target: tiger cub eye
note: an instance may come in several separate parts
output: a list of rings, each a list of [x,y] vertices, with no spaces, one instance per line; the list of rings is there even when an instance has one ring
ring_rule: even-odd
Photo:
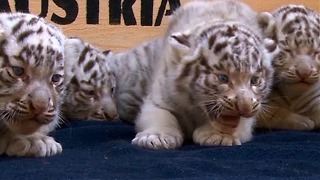
[[[228,83],[229,81],[229,79],[227,75],[218,75],[218,80],[222,83]]]
[[[250,84],[256,86],[254,85],[258,85],[260,81],[259,77],[255,76],[253,76],[250,80]]]
[[[23,75],[25,71],[24,72],[24,68],[16,66],[12,66],[13,71],[17,77],[18,75],[19,77]]]
[[[51,80],[53,83],[57,83],[60,82],[60,81],[62,77],[62,75],[58,74],[54,74],[51,79]]]

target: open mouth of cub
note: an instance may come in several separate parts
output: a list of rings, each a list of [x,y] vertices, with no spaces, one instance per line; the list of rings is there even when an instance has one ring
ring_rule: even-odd
[[[237,127],[240,121],[240,116],[234,116],[226,115],[222,115],[220,116],[215,120],[219,123],[219,124],[230,127],[235,128]]]
[[[224,115],[222,114],[218,116],[214,114],[210,114],[211,121],[214,121],[219,123],[219,124],[233,128],[236,128],[238,125],[240,121],[241,116],[239,115]]]

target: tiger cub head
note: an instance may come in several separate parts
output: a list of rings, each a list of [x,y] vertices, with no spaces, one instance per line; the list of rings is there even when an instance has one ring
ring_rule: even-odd
[[[177,77],[178,89],[187,85],[186,89],[188,89],[193,96],[189,97],[190,101],[194,101],[196,104],[201,105],[212,119],[217,119],[219,116],[226,120],[231,119],[235,119],[254,117],[260,109],[262,104],[269,93],[272,82],[273,71],[267,49],[264,46],[263,40],[247,27],[237,23],[218,23],[208,28],[197,30],[198,34],[191,31],[173,33],[170,38],[171,52],[169,59],[173,61],[173,64],[177,64]],[[275,44],[271,40],[265,44]]]
[[[313,10],[301,5],[288,5],[275,10],[272,14],[264,12],[259,15],[260,23],[264,29],[266,36],[275,40],[280,48],[279,54],[273,59],[272,63],[275,69],[275,79],[278,88],[289,88],[291,93],[294,91],[299,94],[304,92],[316,83],[318,83],[320,78],[320,17],[318,13]]]
[[[58,124],[59,114],[59,109],[64,93],[64,85],[63,81],[64,75],[64,63],[63,46],[64,36],[60,30],[48,24],[41,18],[28,14],[18,13],[14,15],[8,14],[1,14],[1,23],[9,19],[13,25],[19,20],[20,25],[15,27],[11,32],[7,29],[0,29],[0,112],[0,132],[9,130],[16,134],[29,135],[39,130],[49,132]]]
[[[103,52],[89,44],[77,38],[68,38],[65,43],[66,71],[67,94],[63,106],[64,114],[70,119],[80,119],[103,120],[112,120],[117,116],[117,112],[113,96],[115,85],[115,77],[109,73],[107,63],[108,57]]]

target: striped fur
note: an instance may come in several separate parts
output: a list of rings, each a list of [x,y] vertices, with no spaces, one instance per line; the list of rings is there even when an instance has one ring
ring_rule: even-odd
[[[143,102],[143,97],[145,97],[152,82],[155,70],[158,65],[158,59],[162,52],[161,51],[162,47],[161,46],[162,39],[156,39],[143,43],[127,51],[119,53],[114,54],[108,53],[107,56],[111,58],[107,63],[110,68],[110,72],[115,75],[116,79],[116,87],[114,96],[118,113],[120,119],[130,123],[134,123],[134,120],[139,112],[141,106]]]
[[[11,156],[48,156],[53,155],[62,151],[61,145],[52,138],[46,135],[57,126],[60,112],[60,106],[64,93],[64,85],[63,81],[64,73],[64,59],[63,50],[64,36],[59,29],[47,23],[41,18],[30,14],[16,13],[12,14],[6,13],[1,13],[0,18],[0,115],[0,154],[6,153]]]
[[[256,12],[246,5],[239,1],[193,1],[177,9],[171,18],[168,29],[164,37],[158,67],[155,71],[153,82],[148,95],[144,100],[140,113],[136,121],[136,129],[138,133],[132,142],[137,145],[147,148],[156,149],[171,149],[179,147],[185,139],[192,139],[196,143],[203,145],[238,145],[251,139],[252,128],[257,112],[261,110],[263,101],[268,95],[272,81],[273,70],[271,66],[271,55],[265,47],[261,32],[256,19]],[[266,44],[272,44],[272,40],[268,40]]]
[[[65,43],[65,69],[66,77],[65,79],[67,86],[66,96],[62,107],[65,117],[69,119],[79,119],[102,120],[113,120],[117,115],[117,113],[113,98],[113,89],[115,86],[115,78],[108,70],[108,66],[105,66],[108,60],[101,50],[77,38],[68,38]]]
[[[280,49],[279,54],[273,59],[272,63],[275,69],[275,84],[272,92],[269,98],[268,106],[268,110],[262,114],[258,122],[258,127],[302,130],[311,130],[315,128],[320,128],[320,81],[320,17],[318,12],[301,5],[287,5],[276,10],[270,14],[265,12],[260,14],[260,18],[261,24],[264,24],[266,36],[273,38],[277,43]]]

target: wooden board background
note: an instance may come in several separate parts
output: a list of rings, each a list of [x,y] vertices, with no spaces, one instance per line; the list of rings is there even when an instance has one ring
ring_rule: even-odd
[[[164,16],[160,26],[142,26],[140,22],[141,16],[140,14],[141,10],[141,0],[66,0],[25,0],[28,4],[29,12],[40,15],[42,2],[48,1],[48,12],[46,15],[46,19],[50,21],[53,15],[54,14],[63,18],[66,16],[66,11],[56,4],[63,4],[72,1],[76,1],[78,5],[78,13],[76,19],[72,23],[65,25],[58,24],[68,36],[77,36],[91,43],[104,49],[110,49],[116,52],[122,51],[132,47],[137,44],[145,40],[153,38],[161,35],[166,27],[169,16]],[[133,5],[134,15],[138,24],[128,26],[124,25],[122,15],[121,17],[121,25],[109,25],[109,7],[110,3],[121,3],[125,1],[134,3]],[[242,0],[247,3],[254,9],[258,11],[268,11],[286,4],[303,4],[320,12],[320,0]],[[99,24],[87,24],[87,3],[97,3],[98,2],[99,6],[96,10],[99,16]],[[153,14],[152,22],[154,22],[159,10],[162,0],[148,0],[153,2]],[[12,12],[16,12],[16,2],[22,0],[8,0]],[[183,4],[189,0],[176,0],[182,4]],[[166,6],[166,10],[170,9],[169,1]]]

